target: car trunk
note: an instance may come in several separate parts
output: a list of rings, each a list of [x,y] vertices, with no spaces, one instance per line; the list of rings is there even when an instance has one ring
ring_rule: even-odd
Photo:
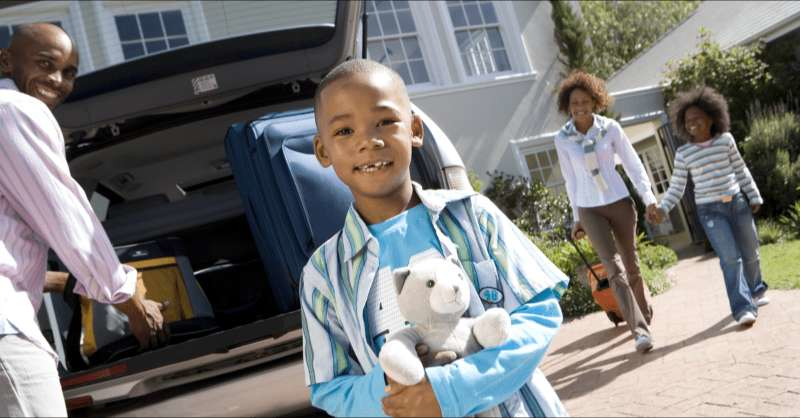
[[[67,154],[72,175],[83,186],[115,247],[166,237],[180,238],[186,248],[186,255],[197,280],[209,300],[221,330],[202,337],[140,353],[127,358],[81,371],[61,369],[62,383],[70,407],[85,406],[143,394],[298,353],[302,346],[299,311],[279,312],[269,286],[267,277],[225,154],[224,137],[231,124],[250,121],[266,113],[309,107],[318,80],[336,64],[355,55],[356,29],[362,7],[359,2],[338,1],[334,25],[309,26],[226,39],[148,57],[100,70],[78,79],[74,95],[55,112],[67,139]],[[62,356],[69,311],[56,298],[47,297],[44,331]]]

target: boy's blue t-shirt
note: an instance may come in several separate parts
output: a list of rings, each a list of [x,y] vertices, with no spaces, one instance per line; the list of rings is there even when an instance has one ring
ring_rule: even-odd
[[[428,210],[424,205],[419,204],[383,222],[367,226],[370,232],[378,241],[380,250],[379,259],[378,278],[373,282],[364,315],[373,348],[378,352],[389,334],[406,326],[406,321],[399,312],[392,272],[397,268],[406,267],[412,262],[433,257],[443,258],[443,251],[433,228]]]

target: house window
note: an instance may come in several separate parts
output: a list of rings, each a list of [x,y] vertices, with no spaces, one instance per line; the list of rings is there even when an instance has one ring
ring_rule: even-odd
[[[639,157],[643,162],[650,177],[655,192],[657,196],[663,195],[668,190],[669,184],[669,178],[664,160],[658,157],[655,148],[644,150],[644,151],[639,154]]]
[[[406,85],[425,83],[430,81],[429,73],[422,52],[416,25],[412,15],[408,1],[377,1],[371,0],[366,2],[368,20],[367,24],[368,38],[368,58],[393,68],[403,79]]]
[[[115,21],[124,57],[127,60],[160,52],[188,45],[189,41],[186,28],[181,11],[177,10],[119,15],[115,16]]]
[[[460,0],[449,0],[446,5],[454,28],[456,41],[463,66],[470,77],[502,72],[511,71],[511,65],[503,38],[500,29],[500,25],[494,4],[490,1]]]
[[[525,158],[530,174],[531,181],[539,181],[548,188],[556,192],[565,192],[564,181],[560,171],[556,149],[549,149],[530,153],[525,156]]]
[[[10,44],[11,37],[19,25],[0,25],[0,48],[8,48]],[[63,28],[61,21],[50,21],[50,23]]]

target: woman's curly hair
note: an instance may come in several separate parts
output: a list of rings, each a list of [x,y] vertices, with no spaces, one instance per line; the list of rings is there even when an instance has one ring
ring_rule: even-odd
[[[688,108],[695,106],[702,110],[712,119],[711,133],[712,137],[730,130],[730,118],[726,99],[719,93],[711,87],[702,86],[691,90],[679,93],[669,106],[669,113],[675,132],[684,140],[691,141],[692,137],[685,128],[685,115]]]
[[[606,89],[605,81],[598,77],[580,70],[575,70],[569,74],[567,78],[562,81],[559,87],[558,98],[558,110],[563,113],[569,115],[569,102],[571,93],[576,89],[581,89],[591,96],[594,102],[594,112],[598,112],[607,108],[610,104],[611,100]]]

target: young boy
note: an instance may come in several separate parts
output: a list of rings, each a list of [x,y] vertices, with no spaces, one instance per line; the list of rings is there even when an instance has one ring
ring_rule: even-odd
[[[317,250],[304,269],[300,292],[303,324],[306,382],[311,388],[311,404],[336,416],[467,416],[499,404],[503,416],[560,416],[567,415],[556,394],[537,367],[562,321],[558,300],[569,280],[486,198],[473,192],[424,190],[410,179],[411,149],[423,145],[422,119],[412,113],[405,85],[397,72],[370,60],[350,60],[336,67],[321,81],[314,100],[318,133],[314,141],[316,156],[323,166],[332,166],[339,178],[350,188],[354,199],[342,230]],[[406,387],[386,380],[378,362],[378,352],[388,333],[407,325],[397,311],[390,272],[417,258],[457,256],[474,285],[468,316],[478,316],[485,307],[500,306],[511,312],[512,328],[508,342],[496,348],[487,349],[444,366],[426,368],[426,378],[417,385]]]

